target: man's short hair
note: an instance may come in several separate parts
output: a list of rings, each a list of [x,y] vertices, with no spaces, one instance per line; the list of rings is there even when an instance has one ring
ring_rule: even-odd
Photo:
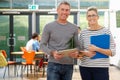
[[[59,7],[61,6],[59,5],[63,5],[62,4],[70,6],[70,5],[67,1],[63,1],[59,3],[58,6]]]

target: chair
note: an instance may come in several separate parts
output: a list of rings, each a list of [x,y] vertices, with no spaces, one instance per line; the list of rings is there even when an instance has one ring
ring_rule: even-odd
[[[27,51],[26,48],[27,47],[20,47],[20,48],[22,52]],[[22,55],[23,60],[24,59],[24,55]]]
[[[35,58],[35,60],[39,60],[39,65],[37,65],[39,69],[42,69],[42,74],[43,78],[45,74],[45,69],[48,64],[48,55],[44,54],[43,57]]]
[[[34,60],[35,55],[35,51],[24,51],[24,53],[22,57],[24,60],[25,58],[25,62],[22,62],[21,73],[22,78],[23,76],[23,65],[27,67],[27,78],[28,76],[28,67],[30,64],[31,68],[31,72],[32,70],[32,65],[36,66],[35,65]],[[34,72],[35,75],[35,70]],[[35,67],[33,68],[35,69]]]
[[[40,60],[39,64],[39,68],[42,68],[42,73],[43,71],[42,76],[46,75],[45,74],[45,69],[48,64],[48,59],[47,61],[48,57],[45,53],[42,58]]]
[[[45,69],[46,65],[48,65],[47,59],[48,57],[45,53],[44,55],[37,57],[34,58],[35,62],[38,61],[40,62],[36,64],[35,63],[37,71],[39,71],[39,69],[42,69],[42,73],[43,71],[42,76],[46,75],[45,74]],[[38,65],[38,70],[37,68]]]
[[[35,59],[35,65],[38,73],[39,69],[43,66],[43,63],[44,55],[39,55],[41,56],[35,56],[34,61]]]
[[[43,74],[41,75],[45,76],[45,71],[46,73],[45,69],[48,64],[48,57],[50,57],[46,54],[44,55],[45,57],[44,56],[43,67]]]
[[[49,65],[48,64],[47,60],[46,62],[45,60],[43,63],[43,74],[41,75],[45,76],[45,66]]]
[[[7,66],[8,68],[8,77],[9,75],[9,65],[14,65],[14,75],[16,75],[16,61],[9,61],[7,58],[7,54],[5,50],[1,50],[2,53],[6,59],[8,64],[7,65],[5,68],[5,69],[4,73],[3,78],[5,77]]]

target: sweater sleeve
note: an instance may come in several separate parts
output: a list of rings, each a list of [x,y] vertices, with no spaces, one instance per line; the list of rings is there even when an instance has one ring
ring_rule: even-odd
[[[42,35],[42,37],[40,43],[40,49],[42,50],[49,55],[50,55],[50,54],[52,50],[51,50],[47,47],[50,36],[50,32],[48,26],[47,28],[47,24],[44,28]]]

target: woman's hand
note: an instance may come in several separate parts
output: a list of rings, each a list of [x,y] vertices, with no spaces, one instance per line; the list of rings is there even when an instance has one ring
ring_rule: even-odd
[[[88,48],[88,50],[94,52],[92,51],[97,51],[98,47],[94,45],[90,45]]]
[[[79,52],[79,54],[77,58],[80,59],[82,59],[85,55],[81,52]]]
[[[85,56],[92,58],[90,57],[92,57],[97,53],[93,51],[80,51],[84,57]]]

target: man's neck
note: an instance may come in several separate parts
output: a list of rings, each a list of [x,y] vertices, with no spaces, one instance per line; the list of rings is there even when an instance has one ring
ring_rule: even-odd
[[[57,22],[64,25],[67,24],[67,20],[58,20],[57,18]]]

